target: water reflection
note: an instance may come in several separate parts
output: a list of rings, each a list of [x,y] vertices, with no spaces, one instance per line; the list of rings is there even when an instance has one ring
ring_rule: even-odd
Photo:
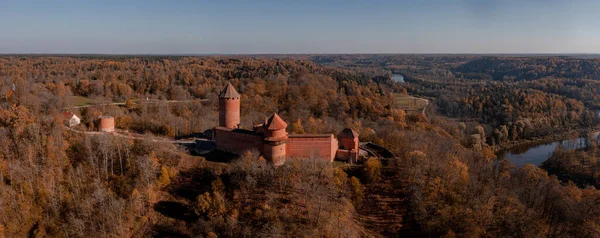
[[[404,80],[404,76],[401,74],[392,74],[392,78],[391,78],[393,82],[403,82],[401,83],[405,82]]]
[[[580,137],[582,138],[571,139],[552,142],[537,144],[516,146],[507,150],[499,152],[497,155],[498,157],[507,159],[517,166],[521,166],[528,163],[530,164],[539,165],[550,157],[555,149],[560,145],[566,149],[579,149],[587,147],[586,138]],[[594,133],[594,137],[597,141],[599,138],[599,132]]]

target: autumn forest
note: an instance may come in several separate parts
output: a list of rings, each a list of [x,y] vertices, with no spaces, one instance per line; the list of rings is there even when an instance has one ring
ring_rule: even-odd
[[[600,151],[594,134],[600,127],[600,59],[570,56],[394,55],[357,55],[166,56],[54,55],[5,55],[0,58],[0,237],[298,237],[600,237]],[[194,147],[195,140],[208,140],[218,120],[218,93],[229,81],[241,94],[241,127],[249,128],[265,120],[265,115],[277,113],[289,123],[288,132],[294,134],[339,133],[344,127],[357,131],[361,142],[370,142],[391,151],[393,159],[370,156],[360,163],[351,164],[339,161],[326,163],[310,158],[292,160],[279,167],[272,166],[256,150],[237,155],[216,151],[203,155]],[[558,147],[543,164],[518,166],[498,155],[498,151],[520,145],[566,138],[574,134],[586,138],[584,147],[573,149]],[[119,133],[99,133],[98,117],[110,115]],[[71,127],[65,123],[65,111],[78,116],[81,124]],[[404,82],[392,81],[392,75],[403,75]]]

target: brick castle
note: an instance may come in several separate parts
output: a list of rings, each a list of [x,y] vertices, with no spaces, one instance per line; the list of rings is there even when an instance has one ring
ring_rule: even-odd
[[[214,128],[213,138],[217,149],[237,154],[240,154],[248,150],[256,150],[260,152],[262,156],[274,165],[282,165],[287,159],[300,158],[318,158],[330,162],[336,159],[351,162],[357,162],[360,153],[358,133],[351,129],[347,128],[338,134],[337,139],[331,134],[288,134],[286,130],[288,124],[275,113],[265,120],[263,124],[256,125],[250,130],[240,128],[240,95],[229,82],[226,87],[219,94],[219,125]]]

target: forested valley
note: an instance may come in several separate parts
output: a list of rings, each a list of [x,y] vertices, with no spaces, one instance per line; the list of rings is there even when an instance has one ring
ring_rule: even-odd
[[[406,89],[411,94],[434,99],[436,115],[458,119],[462,122],[479,124],[485,132],[481,133],[482,141],[496,148],[511,146],[520,142],[546,138],[576,130],[584,131],[597,128],[599,124],[600,98],[600,79],[597,72],[600,67],[600,59],[585,59],[572,56],[553,57],[547,56],[488,56],[466,55],[387,55],[383,56],[312,56],[312,60],[326,65],[360,69],[373,68],[387,69],[388,72],[402,74],[407,82]],[[469,143],[465,137],[464,144]]]
[[[498,147],[575,130],[591,130],[598,126],[599,87],[595,71],[599,63],[595,59],[461,56],[425,55],[309,55],[305,56],[216,56],[194,57],[132,56],[1,56],[0,62],[0,237],[149,237],[291,237],[431,236],[457,237],[595,237],[600,236],[600,192],[594,187],[569,182],[533,165],[518,167],[497,158],[494,152]],[[250,127],[264,120],[267,113],[278,112],[289,124],[292,133],[335,133],[348,126],[359,132],[360,140],[375,142],[392,151],[397,159],[381,161],[373,157],[361,165],[319,163],[312,159],[296,160],[276,168],[268,164],[253,150],[230,162],[221,162],[191,154],[176,145],[114,136],[78,133],[65,127],[60,114],[67,108],[82,118],[82,131],[95,131],[94,119],[101,115],[114,115],[116,128],[155,138],[178,138],[201,133],[217,125],[217,92],[230,81],[242,95],[242,127]],[[424,113],[408,114],[396,105],[394,92],[429,98],[431,102]],[[596,179],[597,148],[591,145],[586,151],[556,152],[557,157],[581,157],[573,154],[586,153],[590,158],[566,165],[586,164],[586,178]],[[406,83],[396,83],[390,80],[390,72],[404,74]],[[102,106],[74,108],[95,103]]]

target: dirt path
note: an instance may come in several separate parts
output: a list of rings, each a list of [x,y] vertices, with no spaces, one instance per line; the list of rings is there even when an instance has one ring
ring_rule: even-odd
[[[423,108],[422,113],[425,114],[425,111],[429,105],[430,101],[427,99],[421,98],[417,98],[420,99],[425,100],[426,102],[426,104]],[[415,98],[417,97],[412,97]]]
[[[425,111],[426,109],[429,105],[430,101],[427,99],[423,98],[415,97],[411,95],[408,95],[413,99],[420,100],[424,100],[426,103],[422,110],[422,113],[425,114]]]
[[[195,101],[201,102],[205,102],[209,101],[209,99],[189,100],[163,100],[152,99],[148,100],[144,100],[140,103],[135,103],[135,105],[146,104],[154,104],[162,102],[171,103],[180,103],[197,102]],[[127,104],[124,102],[116,102],[114,103],[93,104],[92,104],[81,106],[64,107],[62,108],[63,110],[70,109],[77,109],[90,107],[99,106],[122,106]]]
[[[164,138],[152,138],[152,136],[133,133],[126,132],[118,130],[114,132],[85,131],[77,130],[76,129],[65,126],[65,129],[76,133],[80,133],[88,135],[110,135],[124,138],[133,139],[137,139],[161,143],[184,144],[194,144],[195,140],[199,140],[199,138],[195,138],[192,140],[176,140]]]

